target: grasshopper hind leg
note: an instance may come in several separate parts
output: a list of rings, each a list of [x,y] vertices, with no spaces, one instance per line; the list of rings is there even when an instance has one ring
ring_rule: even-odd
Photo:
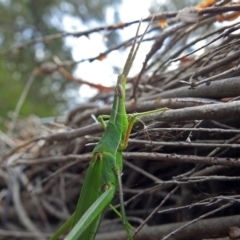
[[[119,193],[120,203],[121,215],[122,223],[126,232],[128,236],[128,238],[129,240],[133,240],[133,238],[131,232],[131,231],[133,228],[129,222],[128,221],[126,217],[125,209],[124,205],[123,190],[121,178],[121,172],[119,171],[116,172],[117,175],[119,187]]]

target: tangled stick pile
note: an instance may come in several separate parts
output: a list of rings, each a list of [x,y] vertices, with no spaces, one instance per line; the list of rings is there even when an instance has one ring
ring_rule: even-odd
[[[166,112],[138,119],[124,156],[125,161],[123,173],[124,196],[127,216],[132,225],[137,228],[140,224],[141,229],[135,239],[236,239],[240,237],[239,183],[240,155],[240,64],[240,43],[239,36],[240,22],[238,18],[240,5],[223,0],[221,4],[203,8],[188,8],[177,12],[158,15],[151,30],[155,35],[144,40],[153,42],[152,49],[147,53],[142,69],[136,78],[128,79],[129,85],[127,108],[129,113],[146,111],[164,107],[170,108]],[[47,125],[38,124],[30,119],[18,122],[19,134],[13,139],[1,136],[1,198],[1,212],[0,233],[1,239],[46,239],[66,219],[75,208],[88,163],[91,158],[91,152],[103,131],[102,127],[90,117],[110,113],[113,91],[101,92],[88,103],[80,106],[70,112],[66,122]],[[106,214],[97,239],[126,239],[125,231],[122,230],[121,221],[110,209]],[[117,24],[115,28],[128,26],[129,24]],[[99,106],[96,102],[100,100],[106,104]],[[118,204],[119,200],[117,195],[113,204]],[[111,48],[106,54],[117,48]]]

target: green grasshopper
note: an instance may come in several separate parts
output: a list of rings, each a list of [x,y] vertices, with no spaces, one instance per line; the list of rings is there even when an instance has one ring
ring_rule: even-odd
[[[71,216],[49,240],[55,240],[64,232],[71,229],[65,240],[90,240],[94,239],[104,213],[106,209],[110,206],[122,220],[123,225],[127,233],[129,239],[133,239],[131,232],[131,227],[126,218],[122,189],[121,176],[123,165],[122,151],[127,147],[129,137],[134,123],[138,117],[158,112],[162,112],[166,110],[166,108],[151,111],[142,113],[127,115],[125,105],[126,92],[125,90],[127,77],[141,42],[149,26],[153,19],[152,19],[141,38],[138,44],[136,44],[139,30],[141,22],[139,23],[135,38],[126,62],[122,73],[118,77],[117,84],[115,89],[113,105],[110,116],[99,116],[98,119],[105,131],[99,142],[94,149],[92,153],[92,159],[88,168],[76,209],[72,216]],[[120,195],[121,214],[114,208],[110,205],[117,189],[119,189]],[[109,119],[106,125],[105,121],[106,119]]]

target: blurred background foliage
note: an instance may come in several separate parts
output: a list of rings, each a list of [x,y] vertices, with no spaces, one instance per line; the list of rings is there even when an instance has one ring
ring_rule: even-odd
[[[61,32],[61,20],[64,14],[72,17],[80,19],[84,24],[94,20],[99,22],[105,25],[105,12],[108,6],[115,6],[121,2],[121,0],[103,0],[99,1],[93,0],[72,0],[68,1],[44,0],[38,1],[20,0],[16,1],[12,0],[0,0],[0,13],[1,17],[0,24],[0,52],[14,46],[19,45],[32,39]],[[30,75],[34,68],[39,66],[44,62],[52,61],[52,57],[56,55],[61,59],[71,59],[71,51],[64,44],[64,40],[60,39],[49,43],[37,43],[17,52],[4,55],[0,54],[0,111],[1,123],[9,117],[9,113],[14,110],[18,100]],[[70,82],[62,77],[58,72],[50,76],[42,75],[38,76],[30,90],[20,112],[20,116],[27,116],[32,113],[41,117],[59,114],[59,110],[66,109],[67,103],[70,99],[67,99],[66,94],[67,90],[76,87],[75,83]]]
[[[106,11],[110,6],[114,11],[114,21],[119,23],[118,7],[122,0],[71,0],[67,1],[61,0],[43,0],[39,1],[23,0],[0,0],[0,52],[15,46],[20,45],[28,41],[36,38],[58,33],[63,31],[62,24],[61,25],[63,16],[68,16],[74,19],[80,20],[82,24],[87,25],[92,22],[97,22],[98,26],[106,24]],[[72,59],[71,50],[64,43],[64,38],[46,43],[38,43],[30,46],[17,52],[5,54],[0,54],[0,128],[2,128],[11,117],[10,113],[14,111],[19,98],[30,75],[34,68],[39,67],[42,63],[52,61],[54,54],[61,59]],[[76,90],[80,87],[74,83],[67,80],[60,73],[56,72],[51,75],[38,75],[33,84],[25,100],[20,112],[20,116],[28,116],[32,114],[36,115],[40,117],[53,116],[59,114],[64,110],[68,109],[69,102],[75,101],[74,97],[68,94],[68,90]],[[160,11],[173,11],[187,5],[186,2],[189,2],[192,6],[196,1],[172,1],[168,1],[167,5],[162,5]],[[107,42],[111,44],[117,41],[118,37],[117,33],[112,33],[111,40]],[[155,11],[158,5],[156,1],[152,1],[151,12]],[[73,71],[72,68],[67,70]]]

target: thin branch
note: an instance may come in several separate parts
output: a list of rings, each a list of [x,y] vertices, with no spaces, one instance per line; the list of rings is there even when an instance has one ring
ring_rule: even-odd
[[[234,226],[238,226],[240,219],[240,215],[235,215],[233,216],[212,218],[208,219],[200,220],[192,225],[187,226],[186,228],[181,230],[181,239],[191,239],[197,236],[201,237],[208,235],[227,235],[230,227]],[[146,226],[141,230],[141,234],[135,236],[135,240],[158,239],[160,239],[181,226],[188,222],[181,222],[179,223],[173,223],[165,224],[149,227]],[[96,235],[96,240],[125,240],[127,237],[126,233],[123,229],[122,231],[115,231],[112,233],[109,232]]]
[[[212,215],[215,213],[220,211],[221,210],[231,206],[233,203],[232,202],[228,203],[214,210],[202,215],[199,217],[183,225],[170,233],[161,240],[166,240],[170,238],[170,237],[175,235],[178,232],[190,225],[195,223],[204,218]]]
[[[209,157],[191,155],[187,155],[171,154],[151,152],[150,153],[144,152],[124,152],[123,154],[124,158],[128,159],[137,160],[143,160],[147,161],[151,160],[160,161],[164,161],[178,163],[191,163],[200,164],[219,165],[236,167],[240,167],[240,159],[238,158],[231,158],[225,157],[227,158]]]

